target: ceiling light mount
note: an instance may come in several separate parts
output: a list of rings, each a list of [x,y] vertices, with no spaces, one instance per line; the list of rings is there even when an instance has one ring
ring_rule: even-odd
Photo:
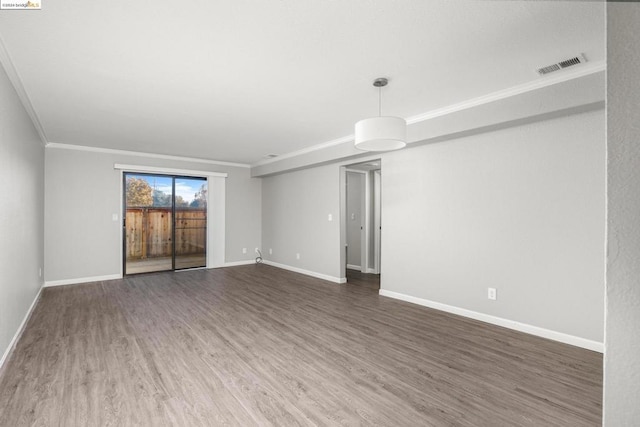
[[[379,88],[382,87],[386,86],[388,83],[388,79],[383,77],[382,78],[378,78],[374,80],[373,85],[374,86]]]
[[[356,123],[355,128],[355,147],[365,151],[387,151],[399,149],[406,146],[406,122],[403,118],[386,116],[382,116],[381,111],[381,89],[388,84],[388,78],[381,77],[374,80],[373,86],[379,88],[379,116],[362,120]]]

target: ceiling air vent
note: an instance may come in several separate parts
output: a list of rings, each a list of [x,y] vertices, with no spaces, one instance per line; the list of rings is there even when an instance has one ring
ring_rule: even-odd
[[[569,67],[587,62],[583,54],[578,55],[578,56],[561,61],[557,63],[553,64],[537,69],[537,72],[541,75],[545,75]]]

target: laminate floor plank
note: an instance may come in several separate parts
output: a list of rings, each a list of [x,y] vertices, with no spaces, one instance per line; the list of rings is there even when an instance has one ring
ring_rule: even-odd
[[[288,425],[477,426],[593,426],[601,425],[602,355],[597,353],[431,309],[379,296],[379,276],[348,271],[349,283],[338,285],[264,265],[252,265],[220,269],[131,276],[117,280],[44,289],[25,331],[0,375],[0,426],[213,426]]]

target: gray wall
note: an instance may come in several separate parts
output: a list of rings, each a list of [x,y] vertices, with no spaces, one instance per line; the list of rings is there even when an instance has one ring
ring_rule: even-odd
[[[347,187],[346,200],[346,221],[347,255],[347,264],[353,266],[357,266],[361,268],[366,268],[366,266],[361,266],[361,247],[362,233],[361,226],[363,226],[363,216],[362,205],[364,197],[364,173],[348,172],[346,174]]]
[[[260,247],[261,235],[261,183],[259,179],[250,178],[249,168],[244,168],[115,154],[51,148],[47,148],[45,167],[45,235],[46,281],[68,280],[116,274],[121,274],[121,221],[112,221],[112,214],[121,212],[121,174],[113,168],[114,163],[221,172],[229,173],[226,183],[226,262],[254,259],[253,248]],[[242,247],[249,249],[247,255],[242,254]]]
[[[43,280],[39,275],[39,268],[44,266],[43,246],[44,178],[44,147],[3,68],[0,65],[0,182],[2,182],[2,207],[0,211],[0,288],[0,354],[4,354],[37,295]]]
[[[599,342],[603,342],[603,321],[605,197],[605,147],[604,110],[591,112],[403,150],[382,155],[382,289],[500,317]],[[339,163],[265,178],[263,186],[263,240],[266,249],[273,244],[276,261],[297,266],[293,253],[313,250],[313,256],[301,259],[305,269],[339,277],[339,230],[334,229],[338,222],[327,223],[326,214],[339,211],[338,190]],[[498,301],[487,300],[488,286],[498,288]]]
[[[605,207],[605,116],[601,111],[591,112],[388,154],[383,161],[383,191],[382,289],[495,316],[603,343]],[[487,287],[497,288],[498,301],[490,301],[487,297]]]
[[[638,425],[640,418],[639,392],[640,388],[640,125],[640,81],[637,76],[640,69],[640,4],[608,2],[607,6],[608,62],[608,128],[608,227],[607,294],[604,391],[604,425],[609,426],[625,426]]]
[[[340,224],[339,167],[334,165],[330,165],[273,176],[263,180],[262,211],[262,222],[264,255],[265,259],[281,264],[337,278],[343,277],[340,268]],[[329,213],[334,218],[328,222]],[[273,254],[269,255],[269,248],[273,249]],[[296,260],[296,253],[300,254],[300,259]]]

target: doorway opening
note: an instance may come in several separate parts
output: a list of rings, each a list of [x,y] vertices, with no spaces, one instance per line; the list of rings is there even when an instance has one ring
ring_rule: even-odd
[[[124,226],[123,241],[123,271],[125,275],[206,267],[207,263],[207,201],[208,183],[206,178],[169,175],[123,172]]]
[[[382,176],[381,159],[375,159],[342,167],[344,188],[342,200],[341,219],[342,239],[344,243],[343,264],[343,269],[347,283],[380,289],[381,257],[381,188]]]

